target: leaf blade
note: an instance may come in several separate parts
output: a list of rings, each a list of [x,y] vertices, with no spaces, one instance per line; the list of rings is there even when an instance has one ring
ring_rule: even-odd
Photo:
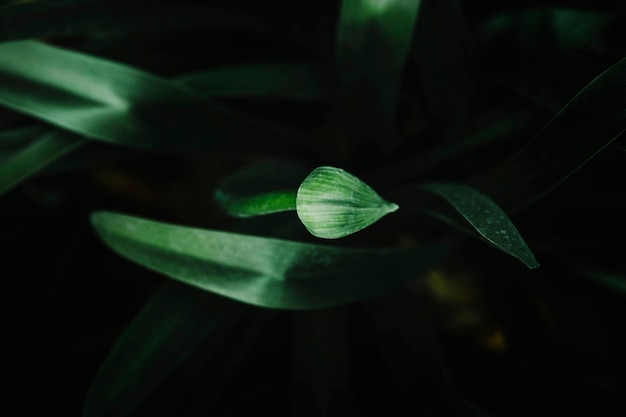
[[[46,166],[78,147],[84,142],[81,139],[69,133],[61,131],[55,129],[44,134],[22,149],[16,152],[11,156],[0,164],[0,195],[5,193]]]
[[[421,187],[443,198],[485,239],[491,244],[502,251],[518,259],[531,269],[538,268],[539,264],[525,241],[513,223],[502,209],[491,199],[485,195],[465,185],[448,183],[432,183],[422,185]],[[441,211],[436,216],[456,224]]]
[[[390,249],[348,249],[191,228],[156,222],[131,216],[99,211],[91,217],[94,228],[106,244],[121,255],[150,269],[185,283],[249,304],[278,309],[309,309],[346,303],[383,291],[422,271],[442,257],[449,247],[449,243],[438,243],[416,248]]]
[[[142,147],[160,145],[175,147],[222,146],[227,143],[231,146],[244,143],[252,148],[261,148],[280,143],[297,147],[306,142],[305,135],[294,129],[250,116],[216,104],[204,96],[176,82],[167,80],[118,63],[32,41],[18,41],[0,44],[0,104],[87,137],[117,144]],[[259,133],[267,134],[270,141],[260,144],[258,140]]]

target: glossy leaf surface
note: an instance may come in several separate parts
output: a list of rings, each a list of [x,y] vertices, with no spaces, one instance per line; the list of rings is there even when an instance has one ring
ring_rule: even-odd
[[[281,162],[267,162],[237,172],[224,179],[218,186],[215,193],[215,200],[222,209],[230,215],[236,217],[249,217],[285,211],[291,211],[296,209],[296,190],[307,174],[306,170],[296,164]]]
[[[95,57],[50,46],[33,41],[20,41],[0,44],[0,105],[25,113],[67,130],[103,141],[131,146],[147,146],[162,145],[172,147],[186,146],[197,147],[214,146],[227,143],[231,146],[254,138],[258,147],[258,136],[270,133],[271,143],[287,142],[294,147],[302,137],[292,129],[237,112],[215,104],[202,95],[176,82],[166,80],[133,68]]]
[[[267,307],[287,309],[306,309],[336,305],[360,299],[386,290],[431,266],[448,250],[450,244],[434,244],[421,247],[397,249],[350,249],[319,245],[177,226],[120,214],[101,212],[93,215],[92,221],[95,229],[106,244],[123,256],[153,270],[196,287],[247,303]]]
[[[492,200],[487,196],[465,185],[448,183],[423,184],[423,188],[445,199],[484,239],[497,248],[521,261],[529,268],[537,268],[539,265],[530,249],[515,226],[504,211]],[[432,211],[431,213],[445,221],[449,221],[444,212]]]

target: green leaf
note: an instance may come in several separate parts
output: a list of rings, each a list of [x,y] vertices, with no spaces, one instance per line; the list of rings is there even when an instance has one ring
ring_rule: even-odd
[[[583,267],[579,272],[583,276],[594,282],[598,283],[612,290],[626,294],[626,274],[611,272],[595,268]]]
[[[306,171],[300,166],[284,162],[270,162],[257,165],[243,170],[231,175],[219,184],[215,193],[215,199],[219,206],[230,215],[236,217],[248,217],[286,211],[296,210],[296,189],[306,176]]]
[[[261,149],[280,144],[284,147],[289,144],[290,149],[302,145],[303,135],[297,131],[222,107],[179,83],[169,81],[117,63],[31,41],[20,41],[0,44],[0,104],[35,117],[57,126],[94,139],[131,146],[165,145],[171,147],[193,147],[223,144]],[[261,135],[272,139],[264,142],[258,140]]]
[[[417,0],[343,0],[339,18],[337,60],[340,79],[347,94],[356,107],[353,118],[355,126],[362,126],[362,133],[367,134],[370,128],[376,129],[374,135],[389,133],[394,121],[394,115],[400,79],[411,42],[414,27],[421,1]]]
[[[622,59],[594,79],[573,98],[569,102],[537,136],[515,154],[499,165],[469,179],[466,184],[477,189],[494,199],[509,215],[520,211],[534,203],[557,187],[596,155],[620,136],[626,129],[626,93],[626,59]]]
[[[369,226],[384,216],[397,210],[399,205],[384,200],[369,186],[353,175],[339,168],[324,166],[317,168],[311,172],[298,188],[296,203],[298,216],[309,232],[317,237],[331,239],[345,237]]]
[[[191,88],[211,96],[236,97],[258,97],[265,96],[296,99],[305,99],[318,98],[329,94],[331,89],[329,76],[320,65],[312,62],[286,62],[274,62],[217,68],[183,76],[178,80]]]
[[[349,249],[192,228],[167,224],[115,213],[100,212],[93,215],[92,222],[97,232],[107,245],[123,256],[153,270],[196,287],[250,304],[281,309],[307,309],[337,305],[360,299],[386,290],[431,266],[447,252],[450,243],[438,243],[419,247],[395,249]]]
[[[191,354],[201,346],[207,337],[213,337],[218,345],[225,335],[221,327],[229,325],[228,318],[233,315],[232,308],[224,305],[210,295],[182,285],[169,284],[153,297],[121,335],[96,376],[87,396],[83,412],[83,417],[103,417],[127,415],[179,368]],[[212,352],[205,352],[210,356]]]
[[[228,10],[202,5],[170,5],[143,3],[128,1],[91,1],[87,2],[77,1],[38,1],[36,2],[22,2],[2,7],[0,11],[0,41],[47,37],[63,35],[117,33],[145,31],[160,31],[189,30],[207,28],[234,28],[262,32],[269,31],[267,24],[235,10]]]
[[[448,183],[423,184],[421,187],[445,199],[486,241],[502,251],[518,259],[531,269],[540,267],[529,247],[505,212],[492,200],[487,196],[465,185]],[[454,225],[458,224],[455,220],[443,212],[434,210],[427,210],[433,215]]]
[[[39,125],[28,125],[30,126],[21,127],[0,132],[0,150],[4,151],[16,149],[27,144],[43,134],[47,130],[46,127]]]
[[[84,142],[81,139],[70,133],[54,129],[42,135],[22,149],[17,151],[5,160],[0,163],[0,195],[6,192],[16,185],[67,153],[76,148]]]

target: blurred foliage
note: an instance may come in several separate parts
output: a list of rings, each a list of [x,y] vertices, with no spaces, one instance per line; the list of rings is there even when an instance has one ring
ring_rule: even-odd
[[[0,282],[0,343],[3,375],[10,386],[4,414],[60,416],[337,416],[623,416],[626,387],[625,289],[626,138],[626,3],[583,0],[398,0],[288,1],[0,0],[0,237],[3,267]],[[315,167],[332,165],[346,169],[399,208],[365,229],[329,244],[310,235],[293,211],[295,190]],[[501,240],[503,229],[516,241]],[[138,265],[109,250],[103,242]]]

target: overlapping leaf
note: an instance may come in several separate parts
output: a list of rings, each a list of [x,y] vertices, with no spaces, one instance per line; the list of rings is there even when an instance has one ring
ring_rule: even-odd
[[[303,146],[303,135],[293,129],[278,125],[222,107],[179,83],[169,81],[117,63],[31,41],[20,41],[0,44],[0,105],[28,114],[70,131],[103,141],[131,146],[152,146],[158,144],[171,147],[198,147],[245,144],[252,148],[281,144],[293,147]],[[263,144],[259,143],[259,135],[267,139]]]
[[[108,245],[120,254],[146,267],[196,287],[247,303],[267,307],[287,309],[307,309],[335,305],[357,300],[388,289],[434,264],[449,249],[449,244],[439,243],[420,247],[397,249],[351,249],[302,243],[171,225],[120,214],[103,212],[94,214],[92,221],[97,232]]]
[[[513,156],[495,167],[469,179],[467,184],[481,191],[496,201],[507,213],[512,214],[529,206],[547,194],[559,185],[623,133],[626,129],[626,59],[622,59],[593,80],[574,97],[533,140]]]
[[[165,288],[153,298],[121,336],[93,383],[85,403],[84,417],[121,416],[126,414],[136,406],[185,360],[191,349],[201,342],[202,338],[214,328],[219,319],[219,311],[207,315],[210,309],[201,294],[179,286],[172,285]]]
[[[215,192],[215,199],[221,208],[230,215],[236,217],[248,217],[285,211],[296,210],[296,190],[302,181],[306,177],[307,171],[297,164],[276,161],[263,163],[232,174],[221,182]]]
[[[338,44],[337,55],[339,74],[346,94],[356,106],[355,124],[367,125],[364,129],[374,129],[376,135],[389,133],[394,119],[394,113],[400,79],[411,42],[415,23],[422,0],[343,0],[341,9],[338,33]]]
[[[56,129],[52,129],[40,135],[38,130],[29,130],[23,134],[37,134],[37,138],[33,140],[22,148],[14,152],[0,163],[0,196],[22,181],[77,147],[84,141],[81,138],[71,133]]]

